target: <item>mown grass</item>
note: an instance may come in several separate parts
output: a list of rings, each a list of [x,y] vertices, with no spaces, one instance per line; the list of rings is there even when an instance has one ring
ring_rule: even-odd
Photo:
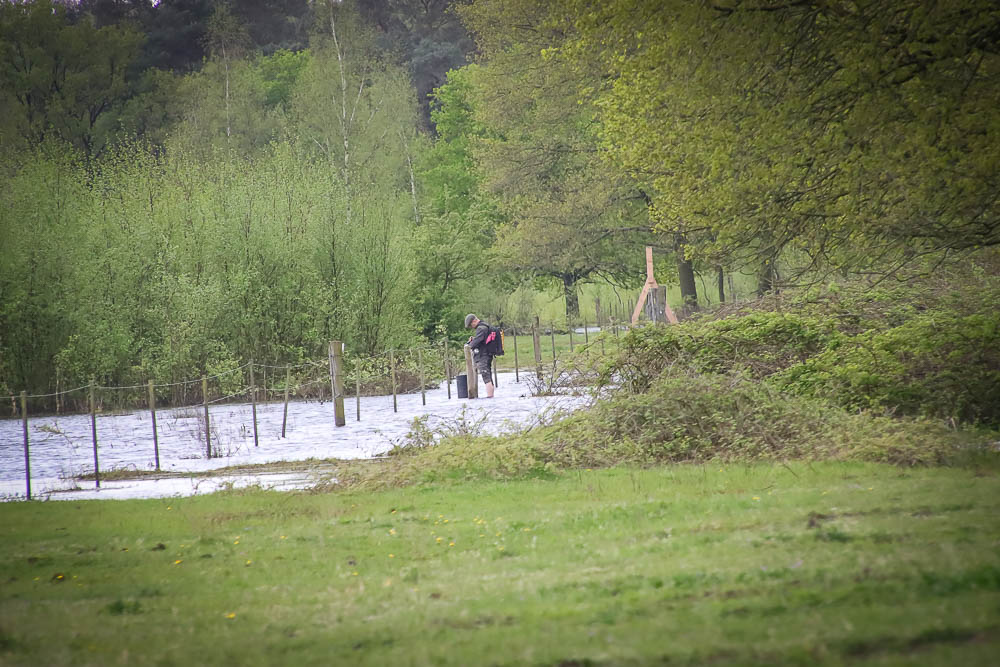
[[[587,664],[994,664],[1000,643],[1000,482],[995,468],[901,468],[869,463],[711,464],[570,471],[531,479],[423,484],[374,492],[351,490],[327,494],[285,494],[251,491],[170,500],[15,503],[0,505],[2,584],[0,599],[0,663],[13,665],[364,664],[554,665]]]

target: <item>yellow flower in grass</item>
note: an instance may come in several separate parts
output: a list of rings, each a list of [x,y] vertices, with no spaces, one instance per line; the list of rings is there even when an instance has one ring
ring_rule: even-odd
[[[753,499],[755,501],[759,501],[760,499],[760,497],[758,496],[753,496],[752,500]]]
[[[455,546],[455,542],[450,542],[449,545],[449,547],[453,547]]]
[[[236,615],[235,613],[231,612],[226,614],[225,613],[225,618],[230,619],[235,619]]]
[[[173,564],[176,565],[178,565],[182,563],[184,561],[181,559],[176,559]]]
[[[394,554],[391,553],[389,554],[388,555],[389,558],[394,558]]]
[[[252,564],[252,560],[247,560],[245,564],[248,566]]]
[[[442,541],[442,537],[437,537],[436,540],[437,543],[440,543]]]

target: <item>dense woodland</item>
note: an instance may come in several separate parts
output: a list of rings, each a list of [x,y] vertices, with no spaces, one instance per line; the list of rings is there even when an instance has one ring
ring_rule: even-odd
[[[579,289],[587,283],[640,284],[643,245],[658,247],[658,274],[680,285],[688,314],[700,308],[697,275],[711,275],[723,300],[726,273],[752,274],[758,293],[832,281],[894,280],[979,261],[1000,246],[1000,10],[991,0],[927,3],[920,0],[753,0],[675,1],[409,0],[282,2],[263,0],[102,0],[54,3],[0,1],[0,392],[44,391],[87,383],[120,384],[178,380],[233,368],[250,359],[290,362],[316,355],[331,338],[365,354],[461,332],[462,315],[470,309],[504,321],[526,316],[507,296],[524,285],[562,295],[568,322],[577,316]]]

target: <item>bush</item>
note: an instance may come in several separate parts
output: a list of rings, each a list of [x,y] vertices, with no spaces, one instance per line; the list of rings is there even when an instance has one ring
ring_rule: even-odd
[[[853,459],[908,464],[944,463],[969,439],[936,424],[849,413],[818,400],[789,395],[739,375],[708,375],[676,371],[657,380],[647,393],[636,396],[620,395],[597,404],[592,410],[571,416],[541,433],[530,434],[545,453],[545,461],[564,466],[599,466],[627,462],[640,463],[806,459]]]
[[[776,387],[800,395],[828,398],[847,408],[880,410],[888,413],[948,419],[960,423],[1000,425],[1000,313],[959,316],[950,313],[926,312],[897,327],[884,331],[869,331],[849,339],[837,341],[819,354],[771,378]]]
[[[645,391],[666,368],[679,364],[704,373],[727,373],[738,370],[753,378],[762,378],[805,360],[840,337],[833,319],[785,312],[756,312],[747,315],[718,320],[695,320],[671,327],[649,326],[632,329],[622,339],[619,352],[603,370],[603,382],[620,384],[631,392]]]
[[[449,429],[428,429],[426,422],[415,421],[411,437],[386,460],[376,463],[346,463],[336,474],[339,485],[377,488],[456,479],[495,479],[550,475],[567,468],[715,461],[734,462],[806,460],[852,460],[907,465],[931,465],[958,462],[977,450],[973,434],[952,431],[937,423],[847,412],[822,400],[786,395],[775,388],[738,375],[708,375],[676,369],[656,380],[647,393],[639,395],[618,394],[583,411],[518,435],[486,436]]]

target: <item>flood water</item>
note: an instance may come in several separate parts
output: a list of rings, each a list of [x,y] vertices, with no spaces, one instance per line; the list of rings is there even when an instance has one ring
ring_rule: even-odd
[[[397,396],[398,412],[393,410],[393,396],[361,397],[359,422],[356,398],[345,398],[345,427],[335,427],[332,402],[294,401],[289,403],[285,438],[281,437],[284,403],[257,404],[257,443],[255,447],[251,404],[209,405],[213,459],[207,459],[202,406],[158,410],[156,414],[160,469],[171,473],[200,472],[248,464],[316,459],[355,459],[379,456],[404,439],[415,417],[426,416],[429,428],[456,426],[460,422],[479,425],[484,433],[500,433],[531,425],[557,411],[569,411],[587,400],[578,396],[532,397],[522,373],[521,383],[515,383],[513,373],[500,373],[495,399],[460,400],[453,382],[449,401],[445,385],[426,392],[426,406],[419,393]],[[309,485],[314,480],[309,473],[232,474],[216,478],[173,476],[157,479],[103,482],[99,491],[93,481],[77,480],[78,476],[94,472],[94,455],[90,415],[36,417],[29,420],[29,447],[32,497],[57,499],[157,497],[201,493],[227,485],[255,484],[271,488],[295,488]],[[155,470],[155,454],[151,415],[147,409],[128,413],[97,416],[99,469]],[[26,491],[22,420],[16,419],[0,420],[0,499],[25,498]]]

